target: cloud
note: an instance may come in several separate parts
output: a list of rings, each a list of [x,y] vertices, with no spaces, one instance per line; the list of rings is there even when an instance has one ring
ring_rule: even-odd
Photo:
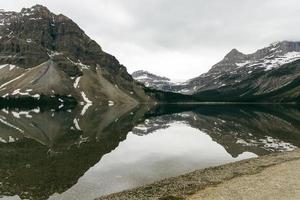
[[[2,7],[9,10],[19,10],[23,7],[29,7],[38,3],[46,6],[56,13],[62,13],[70,17],[84,29],[88,35],[94,39],[108,52],[114,55],[131,71],[138,69],[145,69],[152,72],[178,79],[184,79],[191,78],[207,71],[210,67],[221,59],[231,48],[236,48],[244,52],[249,53],[270,43],[280,40],[299,40],[300,34],[299,22],[300,18],[300,2],[296,0],[228,0],[224,1],[216,0],[126,0],[88,0],[84,2],[80,0],[53,0],[49,1],[43,0],[36,1],[30,0],[0,0]]]

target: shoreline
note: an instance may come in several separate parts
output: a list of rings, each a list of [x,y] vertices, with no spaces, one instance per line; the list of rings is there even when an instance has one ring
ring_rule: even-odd
[[[253,158],[240,161],[223,165],[199,170],[175,177],[169,178],[136,188],[113,194],[107,196],[99,197],[98,200],[138,200],[142,199],[145,200],[149,199],[154,200],[168,200],[197,199],[197,193],[200,194],[206,190],[224,184],[231,184],[230,182],[239,178],[247,176],[260,176],[260,173],[266,171],[270,168],[279,166],[282,164],[290,164],[287,162],[300,162],[300,150],[298,149],[294,151],[281,153],[276,153],[256,158]],[[284,174],[275,174],[280,178],[284,179],[285,178]],[[290,172],[295,170],[286,168],[286,172]]]

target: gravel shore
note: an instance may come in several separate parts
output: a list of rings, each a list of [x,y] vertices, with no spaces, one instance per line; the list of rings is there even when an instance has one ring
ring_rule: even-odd
[[[170,178],[134,189],[98,198],[98,200],[172,200],[189,199],[187,200],[210,199],[296,199],[300,199],[300,170],[300,150],[296,150],[292,152],[277,153],[252,159],[245,160],[238,162],[196,171],[176,177]]]

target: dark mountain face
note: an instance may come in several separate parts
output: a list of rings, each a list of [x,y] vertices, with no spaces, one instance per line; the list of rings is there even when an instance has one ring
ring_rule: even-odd
[[[33,67],[47,60],[51,57],[56,57],[64,55],[66,60],[73,60],[74,62],[78,62],[78,60],[87,65],[95,65],[97,64],[112,71],[116,71],[122,67],[114,57],[102,51],[101,47],[96,42],[92,40],[69,18],[63,15],[56,15],[52,13],[45,7],[38,5],[31,8],[23,9],[20,13],[10,12],[2,12],[0,16],[3,24],[1,27],[1,32],[3,45],[1,45],[1,62],[5,63],[9,62],[26,68]],[[32,55],[36,55],[40,59],[33,59]],[[10,57],[11,53],[16,53],[15,57]],[[8,56],[5,58],[5,54]]]
[[[56,15],[50,12],[47,8],[40,5],[36,5],[31,8],[25,8],[18,12],[8,12],[0,11],[0,70],[2,78],[0,80],[1,88],[0,95],[5,97],[18,96],[32,96],[38,94],[55,94],[68,96],[71,95],[79,101],[86,102],[92,102],[97,99],[98,102],[106,105],[108,101],[115,102],[131,102],[146,101],[150,99],[144,92],[143,87],[136,83],[127,72],[125,67],[118,62],[115,57],[104,52],[96,42],[88,37],[80,27],[70,19],[63,15]],[[36,79],[44,81],[37,81],[33,83]],[[21,85],[16,88],[15,85]]]

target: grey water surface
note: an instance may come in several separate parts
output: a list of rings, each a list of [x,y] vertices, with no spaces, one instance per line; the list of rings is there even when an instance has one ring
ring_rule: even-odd
[[[51,200],[70,199],[90,199],[139,186],[169,177],[175,176],[195,170],[268,154],[274,152],[290,151],[300,146],[300,110],[295,106],[226,105],[168,105],[153,107],[146,106],[134,107],[122,105],[116,105],[108,108],[100,108],[92,106],[87,109],[77,108],[73,110],[44,110],[40,108],[28,110],[11,110],[3,108],[0,112],[0,199],[47,199]]]

